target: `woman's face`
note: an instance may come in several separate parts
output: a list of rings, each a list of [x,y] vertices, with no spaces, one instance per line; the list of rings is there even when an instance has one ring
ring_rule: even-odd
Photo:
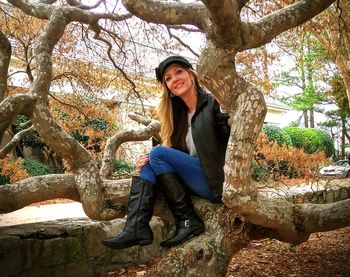
[[[164,78],[166,86],[170,89],[169,90],[176,96],[183,97],[187,97],[194,91],[193,80],[192,82],[193,79],[190,73],[185,69],[178,64],[171,64],[165,69],[164,74]]]

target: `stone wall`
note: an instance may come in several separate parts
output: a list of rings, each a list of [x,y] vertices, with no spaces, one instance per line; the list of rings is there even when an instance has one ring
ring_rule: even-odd
[[[95,221],[83,218],[61,220],[4,227],[0,227],[0,276],[5,277],[9,276],[24,277],[44,277],[48,276],[53,277],[57,276],[74,277],[96,276],[97,273],[120,268],[137,263],[145,263],[153,257],[162,255],[164,250],[158,245],[162,239],[163,225],[157,217],[153,217],[151,224],[155,238],[153,244],[148,246],[142,247],[137,246],[122,250],[116,250],[110,249],[102,245],[100,241],[106,237],[115,235],[122,231],[125,222],[124,218],[106,222]]]

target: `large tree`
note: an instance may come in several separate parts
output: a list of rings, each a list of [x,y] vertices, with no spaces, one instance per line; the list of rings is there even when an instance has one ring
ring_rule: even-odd
[[[339,74],[343,80],[346,90],[346,95],[350,101],[350,62],[349,64],[350,56],[349,50],[350,40],[350,5],[349,1],[343,0],[339,0],[337,3],[337,9],[339,10],[340,16],[336,17],[332,11],[328,10],[321,15],[321,20],[315,21],[311,21],[307,24],[306,28],[312,32],[314,36],[318,38],[320,42],[336,65],[339,71]]]
[[[107,220],[124,215],[127,191],[126,186],[118,187],[118,194],[113,189],[113,182],[108,180],[111,170],[111,165],[117,147],[126,140],[138,140],[148,138],[156,134],[160,124],[152,120],[140,120],[148,126],[140,134],[132,131],[117,134],[108,140],[101,168],[85,148],[76,141],[53,119],[48,107],[48,99],[53,71],[53,55],[55,47],[63,36],[68,25],[77,22],[87,26],[95,33],[95,38],[103,40],[100,33],[109,25],[105,22],[116,22],[124,20],[133,14],[144,21],[178,28],[182,26],[188,30],[190,24],[206,35],[206,44],[199,57],[197,68],[200,80],[230,112],[232,126],[226,157],[223,199],[224,205],[212,205],[211,210],[216,212],[202,212],[201,214],[209,224],[205,234],[181,247],[173,249],[157,266],[156,271],[175,276],[182,273],[195,276],[219,276],[225,273],[230,256],[244,241],[237,239],[235,227],[242,227],[243,220],[262,227],[268,236],[295,243],[300,243],[308,239],[309,235],[314,232],[330,230],[350,225],[350,199],[330,204],[293,204],[284,199],[270,198],[260,193],[256,184],[251,180],[251,166],[255,143],[262,126],[266,112],[266,105],[262,93],[236,72],[236,55],[241,52],[264,45],[283,32],[306,22],[331,6],[334,0],[303,0],[269,13],[257,20],[247,21],[243,15],[250,1],[234,0],[204,0],[185,4],[178,1],[170,2],[146,0],[124,0],[123,3],[130,13],[120,15],[114,12],[95,12],[91,9],[103,2],[101,0],[92,8],[74,0],[58,1],[51,0],[33,1],[9,0],[7,1],[28,15],[47,21],[45,26],[37,38],[34,50],[36,70],[28,93],[9,96],[0,103],[0,136],[7,129],[17,114],[26,114],[41,137],[49,146],[55,152],[67,162],[72,170],[72,175],[46,176],[28,179],[0,188],[0,212],[10,212],[37,201],[59,197],[71,198],[82,202],[85,213],[92,219]],[[0,47],[2,63],[0,63],[0,98],[5,96],[8,63],[11,53],[10,41],[0,31]],[[200,199],[197,203],[205,210],[210,204]],[[123,76],[130,81],[130,75]]]

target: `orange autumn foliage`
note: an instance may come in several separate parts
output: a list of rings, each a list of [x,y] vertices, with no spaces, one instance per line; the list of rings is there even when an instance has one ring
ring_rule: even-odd
[[[15,182],[29,177],[29,176],[23,168],[23,164],[24,160],[25,159],[19,158],[14,159],[13,157],[9,156],[2,159],[0,159],[0,174],[9,178],[10,182]]]
[[[114,134],[118,129],[118,122],[116,118],[116,110],[111,110],[108,108],[97,99],[92,99],[84,98],[71,94],[69,95],[60,96],[56,97],[50,101],[50,110],[53,116],[60,126],[82,144],[90,153],[97,160],[101,158],[103,153],[102,152],[105,146],[106,140]]]
[[[272,174],[274,180],[283,180],[293,178],[297,178],[307,180],[315,179],[317,176],[319,167],[328,162],[326,155],[322,150],[311,154],[306,153],[303,149],[296,148],[292,146],[287,147],[286,145],[279,146],[276,142],[269,140],[266,134],[260,132],[256,145],[254,157],[259,166],[264,168]]]

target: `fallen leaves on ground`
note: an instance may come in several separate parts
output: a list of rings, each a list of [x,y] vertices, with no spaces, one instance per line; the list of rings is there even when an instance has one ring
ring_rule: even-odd
[[[267,239],[256,241],[252,241],[244,248],[234,255],[229,265],[226,277],[271,277],[276,276],[301,277],[345,277],[350,276],[350,227],[346,227],[338,230],[322,233],[318,233],[312,234],[307,242],[297,246],[271,239]],[[131,277],[146,276],[152,266],[154,266],[159,259],[156,259],[144,265],[135,266],[112,272],[101,273],[98,277]]]
[[[350,227],[329,232],[312,234],[307,242],[297,246],[275,240],[267,239],[259,241],[251,241],[247,247],[235,254],[230,263],[226,277],[273,276],[284,276],[295,277],[300,276],[307,277],[350,276]]]

